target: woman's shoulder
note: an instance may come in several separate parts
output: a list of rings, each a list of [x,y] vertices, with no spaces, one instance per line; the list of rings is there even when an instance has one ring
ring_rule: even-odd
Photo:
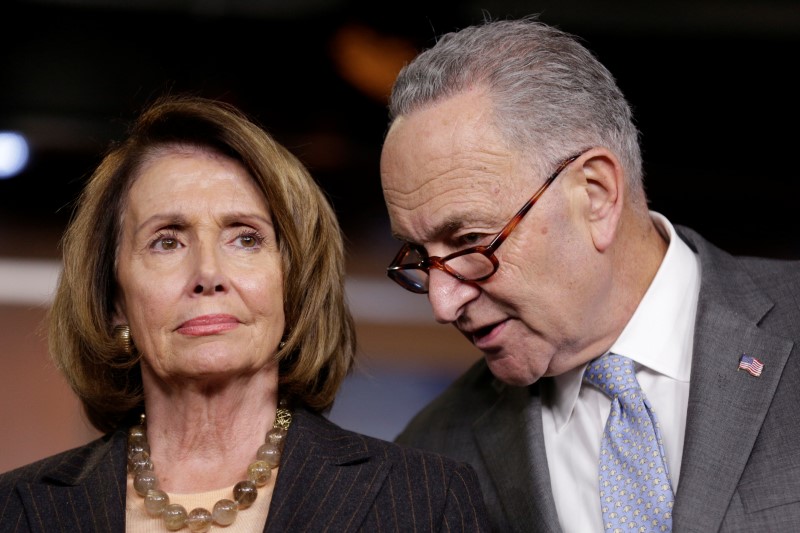
[[[94,462],[100,457],[106,455],[113,445],[113,433],[96,439],[88,443],[35,461],[0,474],[0,494],[22,482],[32,483],[52,481],[63,482],[79,477],[85,466]]]
[[[488,521],[478,479],[473,468],[469,464],[435,453],[384,440],[342,428],[320,415],[300,409],[295,412],[295,417],[286,439],[282,464],[276,491],[286,489],[285,499],[324,501],[327,508],[336,509],[336,517],[346,516],[348,523],[359,523],[361,531],[391,530],[438,531],[489,531]],[[346,508],[353,513],[343,513],[339,510]]]
[[[340,456],[340,460],[347,460],[348,456],[354,460],[361,460],[368,456],[375,457],[401,464],[407,469],[428,471],[433,467],[447,475],[460,471],[472,470],[468,464],[437,453],[389,441],[340,427],[321,415],[302,410],[295,413],[298,424],[298,430],[307,436],[310,434],[327,453]]]

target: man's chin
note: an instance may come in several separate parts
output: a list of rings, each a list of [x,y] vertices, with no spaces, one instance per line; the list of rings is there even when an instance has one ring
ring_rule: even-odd
[[[488,367],[492,374],[500,381],[510,386],[521,387],[525,387],[531,385],[539,379],[542,375],[536,373],[526,365],[521,365],[513,356],[495,353],[483,353]]]

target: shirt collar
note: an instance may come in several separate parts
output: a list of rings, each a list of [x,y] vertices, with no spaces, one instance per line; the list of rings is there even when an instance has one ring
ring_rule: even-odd
[[[690,374],[691,350],[700,278],[700,269],[698,259],[685,243],[678,237],[671,223],[662,214],[651,212],[651,217],[658,230],[668,241],[667,251],[652,282],[631,318],[609,351],[629,358],[660,374],[679,381],[688,382]],[[556,429],[560,430],[569,420],[579,395],[584,371],[587,364],[552,378],[552,408]]]

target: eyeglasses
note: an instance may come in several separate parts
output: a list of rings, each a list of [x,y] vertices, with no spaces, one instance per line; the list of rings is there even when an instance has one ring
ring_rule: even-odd
[[[430,268],[438,269],[462,281],[473,282],[483,281],[491,277],[499,268],[499,262],[494,254],[544,192],[559,175],[585,152],[581,152],[562,161],[544,183],[487,246],[479,245],[455,252],[444,257],[429,256],[423,247],[405,243],[387,269],[387,275],[402,287],[414,293],[423,294],[428,292]]]

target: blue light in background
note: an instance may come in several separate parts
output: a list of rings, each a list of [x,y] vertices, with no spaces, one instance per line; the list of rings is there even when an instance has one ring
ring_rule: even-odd
[[[28,144],[25,138],[20,134],[12,132],[0,132],[0,179],[9,178],[18,174],[24,169],[28,162],[29,152]]]

